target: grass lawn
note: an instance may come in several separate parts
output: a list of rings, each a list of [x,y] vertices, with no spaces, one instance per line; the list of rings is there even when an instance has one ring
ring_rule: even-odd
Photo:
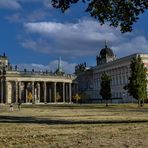
[[[132,104],[112,105],[107,108],[103,105],[86,105],[64,104],[56,105],[51,105],[22,105],[22,109],[19,111],[15,106],[13,112],[9,112],[9,106],[6,105],[0,106],[0,148],[46,148],[50,147],[55,148],[87,148],[100,148],[104,147],[109,148],[148,148],[148,103],[142,108],[138,108],[136,104]]]

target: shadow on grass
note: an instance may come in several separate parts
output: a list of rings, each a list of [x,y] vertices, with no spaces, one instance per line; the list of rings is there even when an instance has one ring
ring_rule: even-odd
[[[13,116],[8,116],[0,115],[0,123],[18,123],[27,124],[25,123],[34,124],[42,124],[55,125],[59,124],[63,125],[78,124],[115,124],[132,123],[143,123],[148,122],[148,120],[83,120],[79,121],[69,120],[63,120],[57,119],[59,120],[49,119],[41,118],[29,117],[25,117],[21,116],[23,117]]]
[[[146,109],[148,110],[148,104],[147,104],[143,107],[142,108],[138,108],[137,104],[109,104],[108,108],[107,106],[106,108],[105,104],[23,104],[23,106],[22,104],[23,108],[38,108],[42,107],[40,108],[55,109],[107,109],[105,110],[110,109],[135,109],[139,110]]]

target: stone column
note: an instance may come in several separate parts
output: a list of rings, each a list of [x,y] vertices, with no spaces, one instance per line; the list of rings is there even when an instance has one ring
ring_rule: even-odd
[[[21,86],[21,82],[19,82],[19,99],[21,100],[22,99],[21,96],[21,90],[22,92]]]
[[[46,82],[44,82],[44,103],[47,103],[47,93]]]
[[[3,86],[3,79],[1,79],[0,83],[1,81],[1,103],[5,102],[3,100],[3,89],[4,91]]]
[[[34,91],[34,98],[36,104],[37,102],[37,88],[35,86]]]
[[[18,83],[19,82],[15,81],[15,103],[18,103]]]
[[[34,82],[32,82],[32,103],[35,103],[34,90]]]
[[[38,89],[37,90],[37,95],[38,93],[37,97],[40,103],[40,84],[38,83],[37,85]]]
[[[63,83],[63,102],[65,102],[65,83]]]
[[[52,83],[54,84],[54,102],[56,102],[56,82]]]
[[[71,96],[72,98],[71,91],[71,83],[69,83],[69,101],[71,104],[71,98],[72,100]]]

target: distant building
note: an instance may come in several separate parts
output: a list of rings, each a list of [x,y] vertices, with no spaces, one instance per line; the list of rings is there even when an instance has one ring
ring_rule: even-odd
[[[65,74],[61,67],[61,61],[59,58],[58,66],[57,70],[53,73],[47,71],[43,72],[38,72],[33,69],[31,70],[33,71],[27,71],[27,69],[24,69],[24,71],[19,71],[16,65],[14,69],[13,69],[9,62],[9,60],[5,53],[1,56],[0,54],[0,103],[17,103],[20,98],[23,103],[49,103],[64,102],[68,102],[68,103],[72,101],[72,96],[76,94],[77,92],[77,84],[75,81],[75,76],[70,74]]]
[[[131,55],[118,59],[117,59],[112,50],[105,45],[105,48],[101,49],[99,55],[97,55],[96,60],[96,66],[87,68],[87,67],[85,63],[85,68],[83,64],[81,64],[77,65],[75,71],[77,77],[79,92],[84,93],[88,96],[89,99],[85,101],[88,102],[102,102],[104,101],[100,95],[100,88],[101,76],[103,72],[105,72],[109,75],[110,75],[112,80],[111,82],[112,102],[122,103],[131,102],[135,102],[136,100],[130,96],[129,95],[123,88],[127,83],[128,85],[128,79],[130,75],[130,67],[131,59],[140,55],[145,66],[148,67],[148,54],[135,54]]]

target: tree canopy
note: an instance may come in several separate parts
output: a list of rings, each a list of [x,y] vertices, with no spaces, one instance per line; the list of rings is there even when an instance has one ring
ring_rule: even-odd
[[[110,76],[109,76],[105,73],[103,73],[101,77],[101,85],[100,94],[102,97],[102,98],[106,100],[106,106],[108,106],[108,100],[111,99],[111,89],[110,84],[111,80]]]
[[[127,92],[136,99],[138,100],[138,104],[140,107],[140,102],[143,102],[145,98],[146,100],[147,94],[146,90],[147,86],[146,72],[146,68],[145,68],[141,58],[140,56],[137,57],[132,59],[130,66],[131,70],[131,76],[129,78],[129,82],[124,88],[129,91]]]
[[[91,16],[95,18],[99,21],[101,25],[107,22],[109,22],[109,25],[112,26],[117,27],[119,26],[122,33],[128,32],[132,31],[132,25],[139,19],[139,15],[144,12],[148,9],[148,0],[51,0],[51,3],[53,7],[61,9],[62,12],[64,12],[68,9],[69,9],[72,4],[75,4],[81,1],[87,5],[86,8],[86,12],[90,13]]]

